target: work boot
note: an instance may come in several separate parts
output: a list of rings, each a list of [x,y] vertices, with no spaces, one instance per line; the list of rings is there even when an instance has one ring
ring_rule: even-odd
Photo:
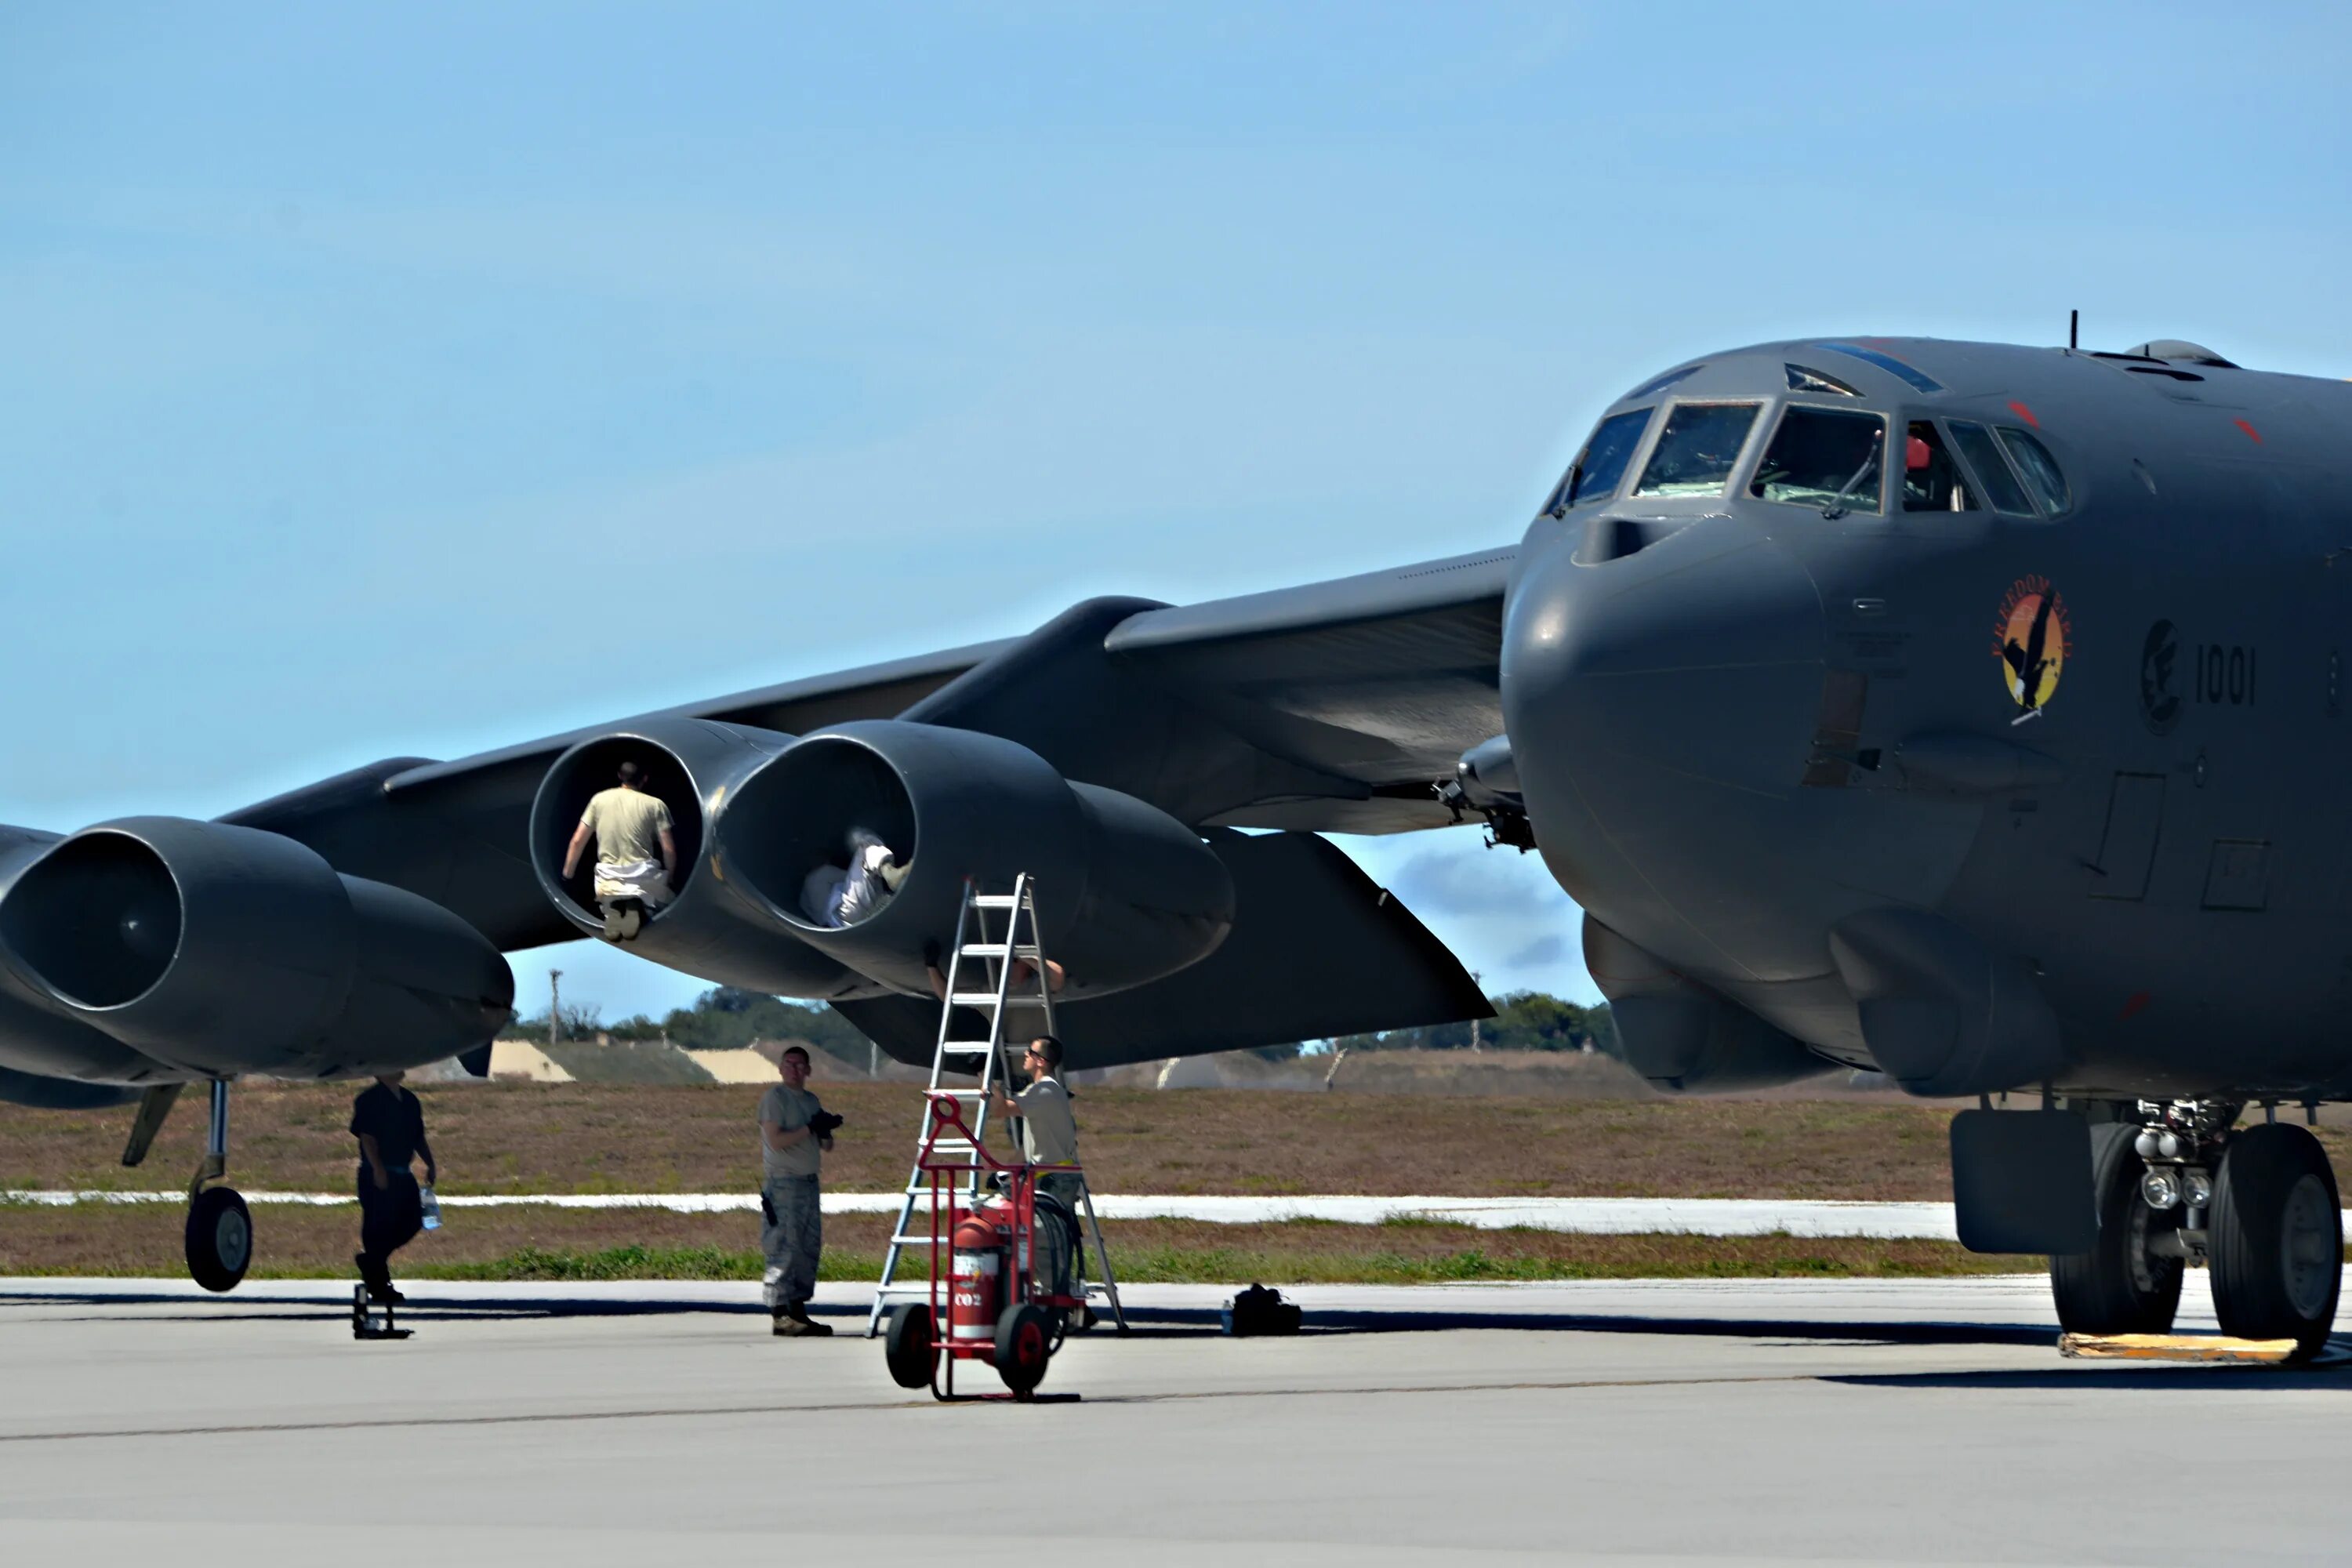
[[[835,1332],[829,1325],[814,1321],[808,1316],[804,1304],[791,1307],[787,1310],[789,1319],[800,1324],[802,1334],[817,1337],[829,1337]]]
[[[393,1287],[387,1268],[381,1270],[372,1269],[364,1254],[354,1254],[353,1259],[371,1300],[380,1303],[398,1304],[405,1300],[405,1297]]]
[[[816,1327],[803,1318],[796,1318],[787,1313],[780,1312],[772,1318],[772,1334],[778,1337],[801,1337],[810,1335]]]

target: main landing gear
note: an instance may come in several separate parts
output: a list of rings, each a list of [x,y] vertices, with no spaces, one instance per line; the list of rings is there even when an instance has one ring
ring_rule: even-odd
[[[254,1253],[250,1211],[241,1194],[226,1185],[210,1185],[225,1177],[226,1161],[228,1083],[216,1079],[210,1083],[210,1111],[206,1152],[189,1187],[190,1202],[184,1234],[184,1252],[192,1279],[207,1291],[225,1292],[233,1289],[244,1279]],[[142,1099],[121,1162],[127,1167],[142,1163],[184,1086],[170,1084],[150,1087]]]
[[[2303,1128],[2270,1121],[2232,1131],[2240,1107],[2227,1102],[2183,1100],[2165,1104],[2139,1101],[2134,1119],[2092,1128],[2095,1190],[2100,1226],[2093,1251],[2052,1259],[2053,1288],[2061,1325],[2070,1331],[2096,1334],[2166,1331],[2176,1315],[2184,1268],[2193,1260],[2208,1263],[2217,1317],[2223,1333],[2238,1338],[2294,1341],[2294,1360],[2307,1360],[2325,1346],[2333,1325],[2341,1279],[2344,1233],[2337,1188],[2326,1154],[2315,1137]]]

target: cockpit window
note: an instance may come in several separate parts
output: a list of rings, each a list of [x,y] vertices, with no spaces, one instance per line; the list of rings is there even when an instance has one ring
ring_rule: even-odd
[[[1785,413],[1750,486],[1749,494],[1764,500],[1848,512],[1880,513],[1885,422],[1879,415],[1790,405]]]
[[[1963,468],[1946,446],[1933,421],[1913,420],[1907,429],[1902,508],[1906,512],[1979,510],[1979,502]]]
[[[2029,517],[2035,515],[2035,509],[2010,468],[1991,433],[1983,425],[1954,419],[1948,423],[1954,443],[1976,476],[1995,511]]]
[[[1633,495],[1648,497],[1713,496],[1722,491],[1744,446],[1759,407],[1756,403],[1675,404],[1670,413]]]
[[[1547,510],[1548,514],[1558,517],[1572,507],[1606,499],[1615,493],[1653,411],[1646,408],[1613,415],[1601,422],[1555,491]]]
[[[1857,390],[1837,378],[1818,371],[1792,363],[1785,363],[1784,368],[1788,387],[1794,391],[1849,396],[1859,396]]]
[[[1997,432],[2046,514],[2054,516],[2065,510],[2069,503],[2069,489],[2063,472],[2045,447],[2025,430],[2011,426],[2000,426]]]

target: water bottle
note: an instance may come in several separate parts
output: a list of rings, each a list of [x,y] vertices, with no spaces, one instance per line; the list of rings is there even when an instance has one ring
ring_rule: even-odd
[[[420,1191],[420,1207],[423,1230],[428,1231],[436,1230],[441,1226],[441,1210],[431,1186],[421,1186]]]

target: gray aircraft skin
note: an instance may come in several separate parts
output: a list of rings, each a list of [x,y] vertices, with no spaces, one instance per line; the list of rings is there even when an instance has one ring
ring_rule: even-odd
[[[503,952],[602,931],[585,876],[562,877],[562,847],[587,797],[632,757],[678,816],[679,891],[630,945],[644,957],[717,982],[831,1002],[898,1058],[927,1060],[938,1020],[922,966],[950,930],[962,883],[1039,876],[1048,946],[1071,971],[1060,1027],[1079,1067],[1480,1016],[1486,1005],[1457,961],[1318,833],[1406,831],[1484,817],[1496,841],[1535,850],[1585,911],[1585,952],[1635,1070],[1670,1090],[1747,1089],[1845,1066],[1877,1068],[1923,1097],[2036,1089],[2071,1110],[1966,1113],[1955,1121],[1956,1194],[1970,1246],[2053,1252],[2061,1320],[2091,1330],[2168,1324],[2184,1261],[2210,1259],[2224,1326],[2321,1343],[2336,1306],[2336,1191],[2317,1143],[2289,1125],[2233,1129],[2244,1103],[2352,1099],[2352,826],[2333,796],[2352,759],[2343,694],[2352,538],[2344,496],[2352,386],[2243,369],[2183,342],[2118,354],[1908,339],[1820,338],[1688,361],[1613,403],[1517,546],[1190,607],[1095,599],[1023,637],[726,697],[446,763],[394,758],[202,825],[144,817],[67,837],[0,829],[0,1094],[40,1103],[103,1103],[252,1070],[331,1078],[477,1051],[509,1014]],[[880,914],[844,930],[810,921],[795,895],[851,826],[878,830],[913,868]]]

